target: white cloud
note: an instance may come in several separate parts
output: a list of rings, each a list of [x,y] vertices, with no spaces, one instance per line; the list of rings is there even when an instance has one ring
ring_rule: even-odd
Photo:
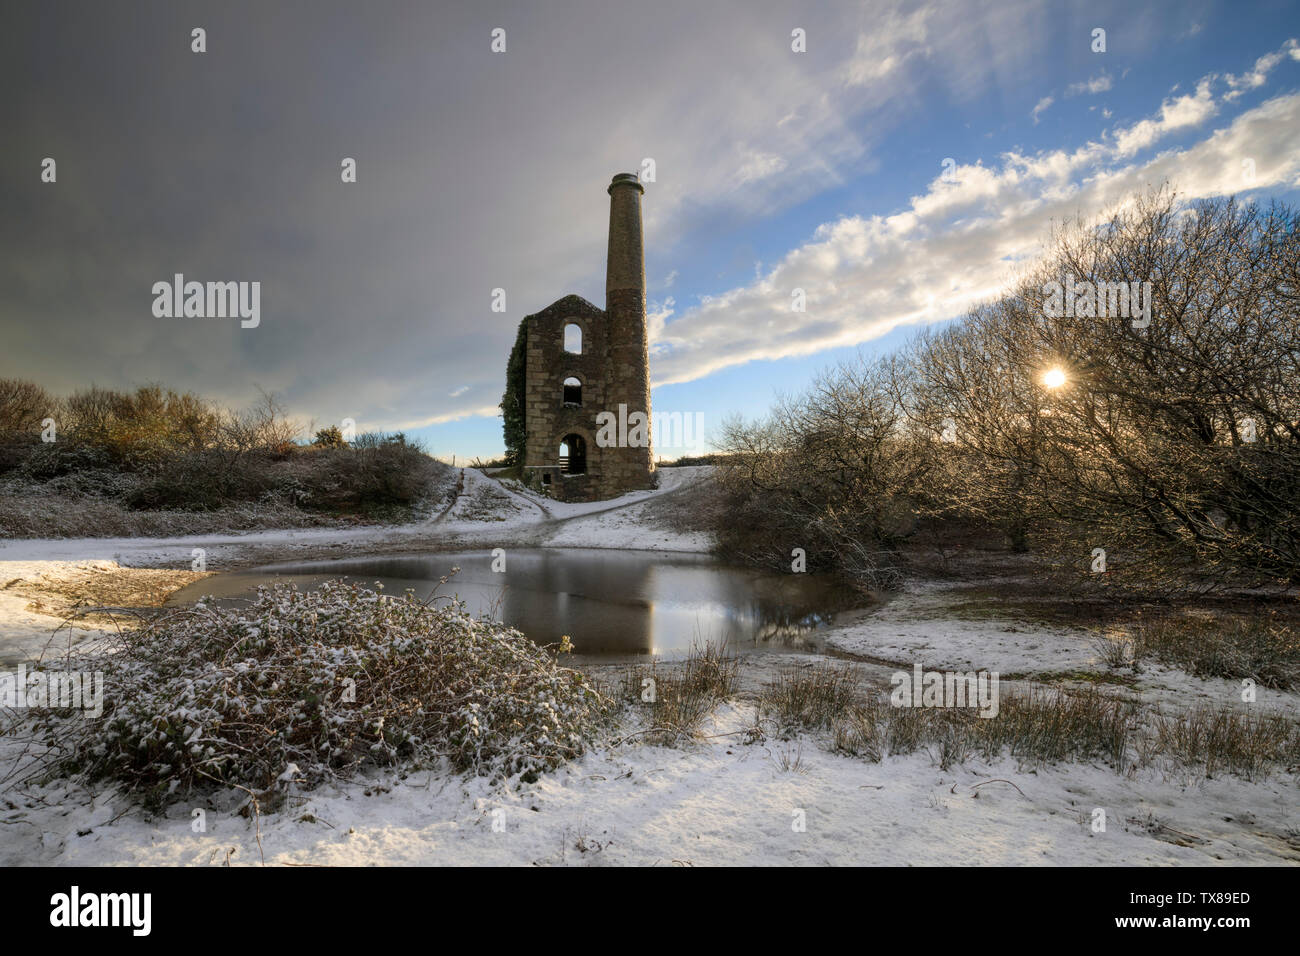
[[[667,320],[674,314],[675,302],[674,297],[668,296],[661,302],[651,302],[647,304],[647,340],[653,353],[663,333]]]
[[[1111,76],[1103,73],[1088,80],[1069,85],[1066,91],[1067,97],[1086,93],[1092,95],[1110,90],[1113,84]]]
[[[1031,116],[1034,124],[1038,124],[1039,115],[1050,107],[1054,103],[1054,99],[1051,95],[1041,98],[1031,112]]]
[[[1183,149],[1167,150],[1139,163],[1132,159],[1173,132],[1193,128],[1216,114],[1218,108],[1207,77],[1192,95],[1166,100],[1156,115],[1072,150],[1004,154],[998,167],[958,166],[955,184],[936,179],[902,211],[890,216],[848,217],[820,226],[810,241],[790,251],[780,263],[748,285],[706,298],[671,322],[656,327],[653,369],[656,386],[687,381],[745,362],[810,354],[869,341],[901,325],[950,318],[1001,290],[1023,264],[1039,255],[1052,222],[1107,209],[1158,182],[1172,181],[1186,199],[1228,194],[1251,188],[1300,185],[1300,93],[1277,96]],[[805,289],[807,312],[791,312],[791,290]],[[1243,179],[1242,158],[1254,160],[1256,176],[1251,184]]]
[[[926,57],[931,52],[926,43],[928,35],[927,22],[934,11],[924,7],[909,13],[902,13],[897,9],[881,12],[873,11],[871,28],[859,34],[856,49],[844,69],[844,83],[851,87],[875,83],[895,72],[912,57]]]
[[[768,178],[787,169],[788,163],[782,156],[771,153],[767,153],[755,150],[745,151],[744,159],[737,173],[738,184],[745,184]]]
[[[1158,117],[1145,119],[1124,130],[1119,131],[1115,138],[1119,157],[1130,156],[1150,146],[1171,132],[1199,125],[1216,113],[1218,108],[1211,91],[1211,78],[1203,78],[1198,84],[1195,94],[1165,100]]]
[[[382,426],[382,430],[401,430],[405,431],[453,422],[476,417],[496,417],[500,415],[500,410],[497,404],[465,409],[429,416],[396,421]]]
[[[1231,90],[1223,98],[1226,102],[1230,102],[1250,90],[1264,85],[1270,72],[1289,55],[1293,60],[1300,60],[1300,44],[1293,37],[1285,43],[1280,50],[1259,57],[1251,69],[1240,75],[1225,74],[1223,78]]]

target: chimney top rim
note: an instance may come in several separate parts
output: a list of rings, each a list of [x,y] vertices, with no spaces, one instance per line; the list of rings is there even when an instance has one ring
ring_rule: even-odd
[[[611,195],[614,187],[626,185],[635,186],[644,195],[644,188],[640,181],[639,176],[633,173],[619,173],[615,174],[607,190]]]

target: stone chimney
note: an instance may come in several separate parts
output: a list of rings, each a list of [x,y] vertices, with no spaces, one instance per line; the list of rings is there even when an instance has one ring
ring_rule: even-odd
[[[645,288],[641,206],[641,199],[644,189],[635,174],[621,173],[614,176],[607,190],[611,198],[608,243],[607,276],[607,296],[614,291],[637,290],[644,299]]]
[[[651,414],[646,317],[644,259],[641,206],[644,189],[636,174],[621,173],[614,176],[607,190],[610,196],[606,297],[606,309],[609,332],[609,371],[607,408],[617,413],[619,404],[626,405],[627,413],[642,411],[649,419]],[[627,488],[644,487],[653,469],[652,450],[647,442],[646,448],[629,449],[619,457],[619,475],[617,483]]]

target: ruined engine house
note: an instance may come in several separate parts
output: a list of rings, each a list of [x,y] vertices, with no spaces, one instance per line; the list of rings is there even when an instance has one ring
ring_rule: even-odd
[[[571,294],[526,317],[526,367],[524,397],[526,442],[523,463],[526,477],[536,476],[543,488],[558,500],[577,501],[601,499],[652,486],[654,473],[650,434],[650,386],[648,358],[641,200],[644,190],[636,174],[616,174],[608,188],[610,206],[605,310]],[[643,429],[625,427],[628,420],[645,422]],[[607,426],[611,420],[619,422],[615,430]]]

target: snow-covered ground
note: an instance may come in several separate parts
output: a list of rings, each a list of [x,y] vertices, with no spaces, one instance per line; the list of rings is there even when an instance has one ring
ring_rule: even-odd
[[[916,661],[932,669],[970,670],[980,668],[1007,673],[1021,673],[1045,670],[1070,670],[1097,664],[1092,644],[1096,634],[1081,629],[1051,628],[1006,618],[964,619],[953,615],[954,604],[962,589],[952,585],[925,581],[906,583],[902,593],[860,621],[837,630],[830,640],[833,645],[845,651],[889,660]]]
[[[895,865],[1266,864],[1300,860],[1300,818],[1291,781],[1189,780],[1120,776],[1106,768],[1072,764],[1025,773],[1010,760],[943,771],[923,752],[874,764],[829,753],[810,740],[742,742],[754,715],[748,706],[723,705],[704,732],[714,737],[680,749],[638,745],[601,749],[529,785],[493,787],[482,779],[420,771],[403,780],[380,776],[314,791],[257,821],[252,821],[218,807],[182,801],[159,820],[128,812],[110,795],[58,790],[8,795],[9,808],[0,813],[0,864],[234,865],[324,865],[552,865],[888,864]],[[1105,811],[1106,831],[1093,832],[1097,809]],[[196,832],[195,810],[203,810],[203,832]]]
[[[1032,770],[1008,758],[989,765],[976,760],[947,772],[926,752],[871,762],[830,753],[824,737],[748,740],[754,717],[753,691],[781,663],[812,663],[824,657],[795,653],[745,656],[740,665],[748,692],[716,708],[698,740],[672,749],[633,740],[605,745],[534,783],[491,787],[486,780],[437,771],[369,776],[291,797],[286,806],[255,821],[234,813],[234,793],[176,805],[163,818],[150,818],[110,788],[92,791],[74,783],[0,785],[0,865],[39,864],[268,864],[1070,864],[1273,864],[1300,861],[1300,813],[1295,776],[1287,771],[1257,782],[1150,767],[1122,775],[1105,766],[1074,763]],[[446,512],[401,528],[286,531],[178,538],[7,542],[0,545],[0,642],[12,650],[44,644],[57,623],[32,596],[33,588],[132,568],[190,569],[193,548],[202,548],[210,571],[298,557],[503,545],[701,551],[710,545],[705,536],[675,533],[655,521],[649,505],[666,495],[686,493],[701,469],[665,469],[659,489],[592,504],[562,504],[524,494],[467,469],[464,492]],[[1089,630],[1018,620],[1014,614],[955,615],[961,588],[923,582],[827,634],[830,650],[872,661],[864,666],[874,679],[915,662],[934,669],[988,670],[1025,675],[1102,670]],[[1167,668],[1149,667],[1107,690],[1167,709],[1232,700],[1238,688],[1231,681],[1201,681]],[[1260,703],[1295,714],[1298,695],[1261,691]],[[20,742],[0,737],[0,779],[19,758]],[[623,732],[636,730],[639,714],[628,712]],[[1105,812],[1105,832],[1094,831],[1097,809]]]
[[[1048,678],[1073,672],[1116,676],[1101,660],[1096,644],[1102,630],[1021,619],[1013,610],[973,612],[969,600],[970,584],[914,580],[883,604],[830,631],[825,639],[832,648],[875,661],[922,665],[926,670],[960,671],[985,670],[1007,675]],[[1169,710],[1204,704],[1250,710],[1270,709],[1293,715],[1300,714],[1300,693],[1255,687],[1255,700],[1248,704],[1242,700],[1240,682],[1221,678],[1200,678],[1148,660],[1135,671],[1126,668],[1119,673],[1125,680],[1109,687],[1107,692]],[[1007,588],[1014,593],[1014,580]]]
[[[658,489],[630,493],[609,501],[562,503],[513,490],[473,469],[465,469],[465,491],[448,510],[421,521],[399,526],[362,526],[346,529],[323,528],[272,530],[232,534],[145,538],[24,539],[0,541],[0,574],[8,562],[113,560],[128,566],[190,568],[193,548],[204,548],[209,569],[222,570],[256,561],[269,552],[291,557],[299,553],[348,548],[369,553],[375,550],[417,550],[425,547],[501,541],[529,542],[529,546],[543,546],[564,521],[581,518],[586,532],[576,546],[639,548],[638,540],[626,538],[624,522],[612,516],[617,512],[684,489],[702,478],[708,467],[661,468]],[[695,535],[672,537],[660,534],[647,543],[673,545],[656,549],[703,551],[708,545]],[[500,498],[494,515],[483,514],[473,505],[478,492]]]

